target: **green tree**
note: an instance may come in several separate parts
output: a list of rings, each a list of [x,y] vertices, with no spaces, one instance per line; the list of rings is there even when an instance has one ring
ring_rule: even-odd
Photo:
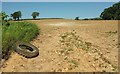
[[[37,15],[38,17],[40,13],[38,12],[33,12],[31,16],[34,18],[32,19],[36,19]]]
[[[4,12],[0,13],[0,15],[2,19],[3,20],[7,19],[8,15]]]
[[[11,14],[11,18],[12,16],[14,20],[20,20],[20,19],[22,15],[21,11],[16,11],[18,12],[13,12],[15,13]]]
[[[101,14],[100,17],[105,20],[120,20],[120,2],[114,4],[112,4],[114,5],[110,7],[105,9],[104,10]]]

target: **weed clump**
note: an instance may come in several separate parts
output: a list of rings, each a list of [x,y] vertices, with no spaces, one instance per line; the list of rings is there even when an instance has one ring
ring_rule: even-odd
[[[62,46],[62,48],[61,53],[68,54],[69,54],[70,51],[73,51],[73,49],[78,48],[80,48],[87,51],[90,49],[91,45],[91,43],[89,42],[83,42],[79,36],[75,34],[77,33],[76,32],[65,32],[67,33],[63,33],[63,34],[59,36],[61,37],[60,42]]]

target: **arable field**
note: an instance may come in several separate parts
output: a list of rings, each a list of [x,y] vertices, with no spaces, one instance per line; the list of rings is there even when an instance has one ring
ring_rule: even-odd
[[[4,72],[50,72],[96,72],[114,72],[119,70],[117,70],[118,62],[118,21],[112,20],[75,20],[55,19],[45,19],[43,20],[27,20],[27,21],[35,23],[40,29],[40,33],[37,38],[32,41],[31,43],[36,46],[39,50],[39,54],[37,57],[33,58],[26,58],[14,52],[12,54],[10,58],[10,59],[5,62],[3,62],[1,70]]]

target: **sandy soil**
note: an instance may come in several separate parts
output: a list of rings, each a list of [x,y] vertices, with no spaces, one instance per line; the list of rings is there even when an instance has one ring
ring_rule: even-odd
[[[94,72],[92,71],[99,72],[105,71],[109,72],[118,71],[117,69],[118,63],[118,44],[117,46],[118,38],[118,21],[101,21],[103,20],[96,21],[92,20],[80,21],[73,20],[55,19],[47,19],[45,20],[34,20],[30,21],[33,22],[37,24],[37,25],[40,29],[40,35],[38,35],[38,37],[31,42],[34,45],[39,48],[39,54],[37,57],[33,58],[25,58],[22,56],[14,52],[15,53],[12,53],[11,57],[8,61],[4,62],[3,66],[2,66],[1,70],[5,72],[54,72],[79,72]],[[81,49],[74,48],[68,55],[64,55],[60,53],[61,47],[62,46],[60,42],[60,35],[67,32],[72,32],[74,31],[79,36],[82,41],[91,43],[93,48],[95,48],[96,52],[93,50],[88,51]]]

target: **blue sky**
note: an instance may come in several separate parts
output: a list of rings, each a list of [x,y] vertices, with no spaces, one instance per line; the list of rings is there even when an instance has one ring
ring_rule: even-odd
[[[3,2],[118,2],[120,0],[0,0]]]
[[[3,2],[2,5],[2,10],[6,12],[6,13],[10,15],[12,13],[16,11],[19,11],[19,9],[22,13],[22,18],[32,18],[31,16],[32,12],[36,11],[39,12],[40,12],[40,14],[39,18],[70,18],[68,19],[75,18],[77,16],[79,16],[81,18],[88,18],[99,17],[100,13],[106,8],[111,6],[116,2]]]

